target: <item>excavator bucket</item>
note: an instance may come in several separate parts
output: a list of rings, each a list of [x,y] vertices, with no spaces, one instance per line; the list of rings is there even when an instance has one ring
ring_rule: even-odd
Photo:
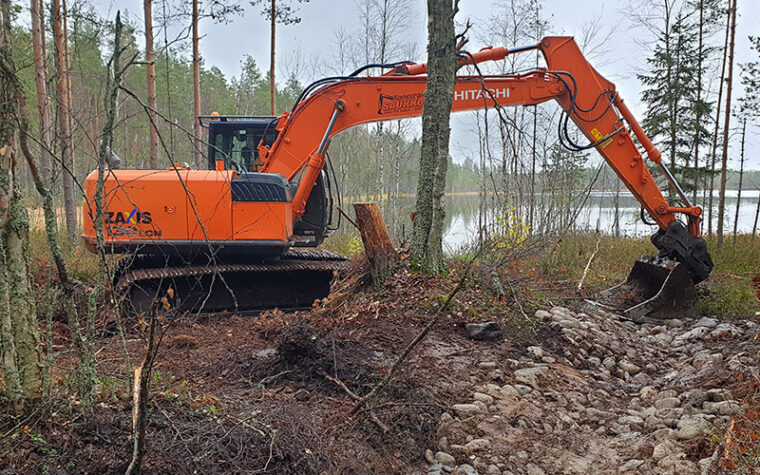
[[[627,278],[623,283],[601,292],[592,303],[601,307],[619,314],[628,319],[641,323],[651,323],[671,318],[679,318],[696,300],[696,290],[692,279],[684,264],[664,256],[643,256],[636,261]]]

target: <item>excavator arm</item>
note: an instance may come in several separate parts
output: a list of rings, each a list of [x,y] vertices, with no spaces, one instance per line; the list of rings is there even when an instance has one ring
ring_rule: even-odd
[[[685,265],[692,280],[696,283],[706,279],[713,267],[700,233],[701,208],[692,205],[668,169],[661,163],[661,155],[628,109],[612,83],[599,74],[587,61],[572,37],[545,37],[539,44],[514,49],[488,48],[462,57],[460,65],[503,59],[506,55],[537,49],[543,53],[548,68],[538,68],[527,73],[489,76],[457,76],[453,95],[452,112],[518,105],[533,105],[555,99],[566,113],[560,121],[560,141],[571,150],[596,149],[661,229],[652,240],[664,256],[675,259]],[[293,201],[294,215],[303,213],[306,202],[325,162],[325,153],[331,138],[345,129],[363,123],[418,116],[422,115],[426,82],[426,64],[403,63],[384,76],[336,78],[317,84],[306,98],[297,102],[292,111],[281,116],[276,125],[279,135],[271,148],[259,144],[264,172],[281,174],[291,181],[298,180],[298,188]],[[680,198],[681,204],[676,207],[667,201],[648,169],[633,137],[638,140],[650,160],[659,167]],[[570,119],[591,143],[583,146],[574,143],[566,128]],[[685,227],[677,218],[685,216]]]

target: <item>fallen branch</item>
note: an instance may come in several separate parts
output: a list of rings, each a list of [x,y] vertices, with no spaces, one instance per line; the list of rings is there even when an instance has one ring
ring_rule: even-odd
[[[324,375],[325,378],[334,383],[340,387],[353,399],[359,402],[362,398],[349,389],[343,382],[336,378],[332,377],[328,375]],[[377,425],[383,433],[388,433],[390,429],[381,421],[373,411],[373,409],[368,409],[369,416],[371,421]]]
[[[588,273],[591,264],[594,258],[598,252],[601,238],[601,235],[599,235],[595,245],[595,249],[588,261],[585,267],[584,271],[580,280],[577,286],[577,290],[580,294],[582,287],[583,283]]]
[[[339,206],[337,206],[338,211],[339,211],[358,231],[359,227],[354,220],[352,220],[346,212]]]

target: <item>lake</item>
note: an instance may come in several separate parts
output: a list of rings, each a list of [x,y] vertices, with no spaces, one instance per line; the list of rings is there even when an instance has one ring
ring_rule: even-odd
[[[446,200],[448,217],[444,239],[445,250],[451,252],[477,239],[479,222],[479,196],[447,196]],[[608,234],[614,234],[613,224],[615,219],[614,192],[591,192],[585,205],[579,212],[572,229],[579,231],[598,231]],[[640,218],[640,204],[626,191],[621,191],[619,197],[619,226],[621,235],[633,237],[649,236],[657,231],[657,226],[650,226],[643,223]],[[742,195],[737,228],[740,233],[752,233],[760,190],[743,190]],[[724,233],[729,234],[733,232],[734,219],[738,194],[736,190],[727,190]],[[713,231],[715,231],[718,217],[718,194],[716,190],[713,201]],[[499,211],[492,208],[487,210],[484,217],[486,222],[492,223]],[[698,203],[704,210],[703,232],[707,232],[707,204]],[[538,223],[542,217],[537,216],[533,219]],[[557,217],[548,216],[552,219]]]

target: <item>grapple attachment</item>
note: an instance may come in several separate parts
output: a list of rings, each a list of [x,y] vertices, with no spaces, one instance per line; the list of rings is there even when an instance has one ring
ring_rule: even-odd
[[[696,292],[694,284],[684,264],[664,256],[642,256],[634,264],[627,278],[623,283],[601,292],[595,302],[603,307],[616,312],[629,319],[639,322],[652,322],[681,316],[696,300]]]

